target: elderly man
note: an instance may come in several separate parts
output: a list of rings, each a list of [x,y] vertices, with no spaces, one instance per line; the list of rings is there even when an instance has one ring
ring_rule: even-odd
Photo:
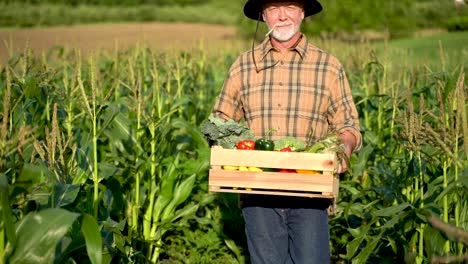
[[[266,23],[270,30],[268,35],[263,42],[251,50],[239,56],[230,69],[219,97],[212,110],[213,114],[226,119],[242,120],[259,137],[264,137],[270,130],[274,130],[273,139],[289,136],[293,136],[307,142],[310,137],[315,142],[333,131],[340,134],[344,152],[348,157],[361,146],[361,137],[358,116],[344,69],[335,57],[311,44],[299,29],[304,18],[322,11],[322,5],[315,0],[293,1],[261,0],[248,0],[244,7],[244,13],[248,18]],[[244,198],[242,206],[250,258],[252,263],[311,263],[324,264],[330,262],[330,245],[327,209],[330,204],[329,200],[308,198],[261,195],[249,195]],[[348,164],[344,160],[337,171],[339,173],[346,171]]]

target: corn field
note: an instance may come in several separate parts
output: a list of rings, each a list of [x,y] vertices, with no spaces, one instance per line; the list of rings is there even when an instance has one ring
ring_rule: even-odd
[[[0,263],[246,263],[249,258],[243,235],[243,222],[235,195],[208,193],[209,145],[198,127],[207,118],[231,63],[238,53],[227,51],[211,54],[201,49],[188,52],[157,52],[143,46],[129,50],[83,56],[78,52],[57,48],[39,57],[32,56],[30,51],[13,55],[0,68]],[[363,149],[351,157],[351,171],[342,175],[337,214],[330,219],[332,263],[462,263],[468,259],[466,240],[447,235],[432,225],[429,219],[435,217],[461,231],[468,230],[468,93],[464,66],[445,68],[443,58],[440,68],[389,64],[369,55],[365,49],[347,51],[345,63],[360,116],[364,142]]]

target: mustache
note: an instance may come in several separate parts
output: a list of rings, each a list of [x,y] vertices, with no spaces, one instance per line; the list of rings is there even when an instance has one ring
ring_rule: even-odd
[[[292,25],[292,23],[288,22],[284,22],[286,23],[277,23],[273,26],[275,27],[288,26]]]
[[[289,22],[283,23],[277,22],[279,23],[274,24],[271,28],[265,35],[266,36],[270,35],[274,30],[276,27],[289,26],[293,24]]]

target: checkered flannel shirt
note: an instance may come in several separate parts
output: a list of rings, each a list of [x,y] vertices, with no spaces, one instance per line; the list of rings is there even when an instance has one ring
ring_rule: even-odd
[[[349,131],[357,138],[357,145],[356,150],[362,146],[358,114],[351,93],[348,80],[341,64],[336,57],[310,44],[304,34],[299,42],[292,48],[283,53],[273,47],[268,37],[254,49],[255,63],[252,57],[252,51],[245,52],[234,62],[230,69],[218,99],[213,108],[212,113],[225,119],[233,119],[239,122],[243,121],[254,132],[257,137],[263,137],[269,130],[273,128],[272,139],[276,139],[286,136],[294,136],[306,142],[315,142],[324,137],[331,131]]]

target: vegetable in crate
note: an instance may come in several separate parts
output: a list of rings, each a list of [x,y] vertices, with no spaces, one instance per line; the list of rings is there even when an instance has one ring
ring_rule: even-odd
[[[274,131],[270,129],[265,137],[258,139],[255,142],[255,149],[258,150],[272,151],[275,149],[275,145],[274,141],[269,139],[271,134]]]
[[[256,140],[255,143],[255,150],[269,151],[273,151],[274,149],[274,141],[270,140],[269,137],[271,133],[274,130],[269,130],[266,136],[266,137],[261,138]],[[263,171],[268,172],[273,172],[278,170],[271,168],[270,168],[262,168]]]
[[[225,165],[222,167],[224,170],[239,170],[239,166],[235,166]]]
[[[255,148],[255,141],[253,140],[242,140],[237,143],[237,147],[236,148],[240,150],[254,150]],[[244,167],[247,169],[242,169],[245,168],[241,166],[239,169],[241,171],[254,171],[261,172],[262,170],[261,168],[253,167]]]
[[[260,138],[262,139],[258,139],[255,143],[255,149],[258,150],[273,151],[274,149],[274,142],[265,138]]]
[[[291,136],[287,137],[284,137],[274,141],[275,146],[274,148],[275,150],[279,150],[283,149],[287,147],[291,148],[291,150],[295,152],[299,152],[305,150],[306,146],[305,142],[304,142],[301,140]]]
[[[291,147],[285,147],[283,148],[282,148],[278,151],[283,152],[292,152],[292,151]]]
[[[343,150],[341,141],[340,137],[338,133],[330,133],[325,137],[312,145],[305,148],[305,152],[312,153],[323,153],[329,151],[339,153],[337,154],[343,153]]]
[[[253,140],[241,140],[236,144],[236,148],[242,150],[254,150],[255,148],[255,141]]]
[[[248,139],[255,140],[256,138],[252,130],[245,126],[231,119],[225,120],[212,114],[208,118],[202,122],[201,127],[201,131],[206,137],[210,145],[219,145],[225,148],[231,149],[235,149],[237,142]]]
[[[337,155],[338,163],[341,163],[343,159],[349,164],[349,161],[347,156],[344,151],[344,146],[341,140],[341,138],[338,132],[332,132],[322,139],[318,141],[312,145],[307,147],[304,151],[310,153],[316,153],[335,152]]]
[[[294,173],[297,171],[293,169],[279,169],[278,172],[287,173]],[[289,147],[284,147],[279,150],[281,152],[292,152],[292,151],[291,147],[287,146]]]
[[[322,172],[320,171],[310,170],[296,169],[296,171],[295,169],[296,173],[303,174],[322,174]]]

